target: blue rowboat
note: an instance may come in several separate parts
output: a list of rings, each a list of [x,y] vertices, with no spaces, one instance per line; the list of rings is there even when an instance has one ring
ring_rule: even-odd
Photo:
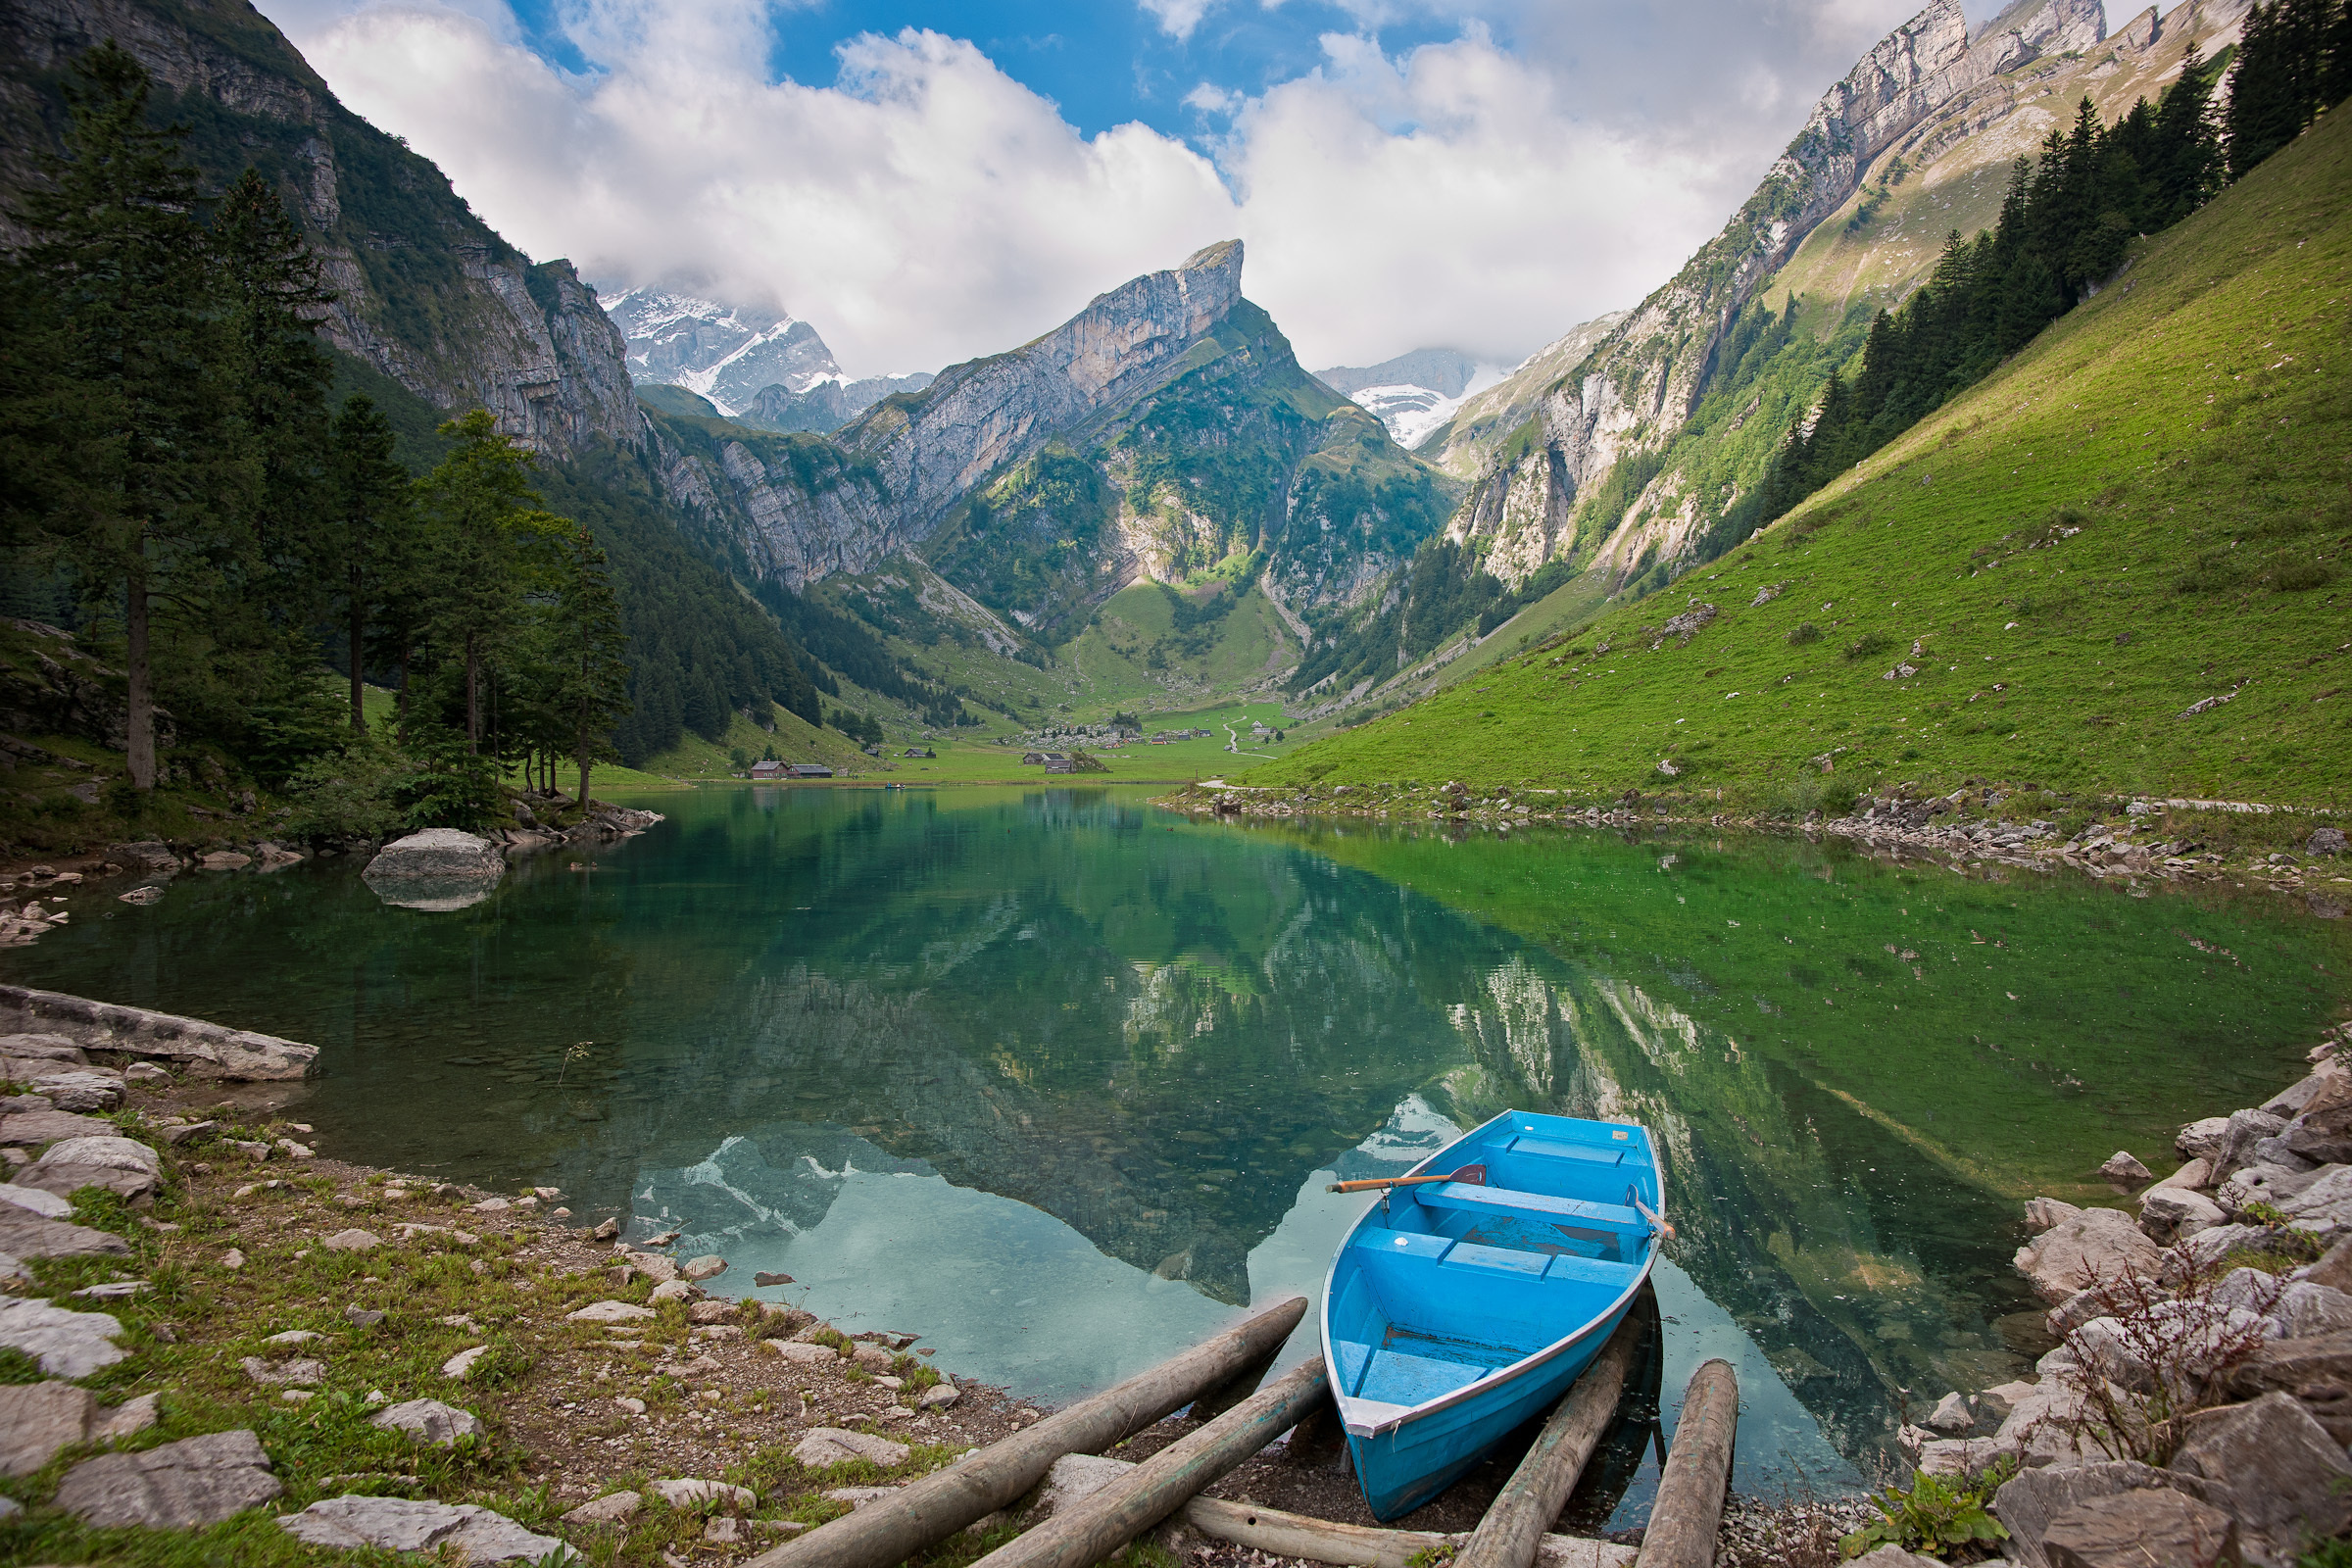
[[[1412,1168],[1421,1184],[1390,1187],[1360,1217],[1336,1254],[1323,1294],[1322,1337],[1327,1367],[1364,1498],[1376,1518],[1393,1520],[1437,1495],[1509,1432],[1548,1410],[1602,1348],[1649,1276],[1665,1225],[1661,1178],[1651,1138],[1643,1126],[1512,1111],[1495,1117]],[[1467,1180],[1430,1180],[1459,1170]]]

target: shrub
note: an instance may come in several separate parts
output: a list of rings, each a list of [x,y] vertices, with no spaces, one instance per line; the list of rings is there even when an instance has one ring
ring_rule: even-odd
[[[1845,649],[1843,656],[1849,662],[1864,660],[1885,652],[1893,646],[1892,640],[1883,633],[1871,632],[1863,635]]]
[[[1786,634],[1786,641],[1791,645],[1803,645],[1818,641],[1821,635],[1819,629],[1812,623],[1808,621],[1800,623]]]

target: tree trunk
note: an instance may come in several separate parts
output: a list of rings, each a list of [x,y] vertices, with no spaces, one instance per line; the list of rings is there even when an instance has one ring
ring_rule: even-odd
[[[126,631],[126,764],[131,781],[137,789],[150,792],[156,787],[157,773],[150,653],[149,600],[144,579],[144,553],[142,537],[139,563],[127,581]]]
[[[466,725],[469,755],[477,753],[480,733],[479,668],[474,635],[469,632],[466,637],[465,650],[466,671]]]
[[[575,741],[579,773],[578,805],[584,811],[589,802],[590,748],[584,705],[575,733]]]
[[[351,574],[350,587],[351,600],[349,633],[350,719],[354,734],[364,735],[366,730],[363,694],[364,616],[361,574],[355,569]]]

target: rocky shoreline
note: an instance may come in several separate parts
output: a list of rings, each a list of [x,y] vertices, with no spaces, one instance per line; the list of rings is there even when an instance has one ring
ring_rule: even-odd
[[[2352,1024],[2339,1025],[2310,1053],[2313,1072],[2265,1102],[2180,1128],[2178,1170],[2160,1180],[2127,1151],[2103,1167],[2137,1211],[2034,1199],[2026,1207],[2032,1239],[2014,1260],[2046,1303],[2054,1348],[2038,1359],[2033,1379],[1944,1395],[1924,1421],[1900,1434],[1922,1476],[1980,1492],[2007,1532],[2003,1554],[2037,1568],[2116,1568],[2154,1561],[2195,1568],[2233,1562],[2288,1568],[2316,1542],[2343,1536],[2352,1521]]]
[[[1211,779],[1170,794],[1154,804],[1196,815],[1285,818],[1304,815],[1407,822],[1428,821],[1502,832],[1535,824],[1613,828],[1706,827],[1844,839],[1876,855],[1936,860],[1959,872],[2067,868],[2099,878],[2234,882],[2304,894],[2314,913],[2333,919],[2352,911],[2352,866],[2344,829],[2325,823],[2298,835],[2299,849],[2224,854],[2201,842],[2217,825],[2270,817],[2272,808],[2240,803],[2144,798],[2104,804],[2101,816],[2067,834],[2053,818],[2015,816],[2015,793],[1981,786],[1924,798],[1901,789],[1857,800],[1851,812],[1833,817],[1815,810],[1800,819],[1742,810],[1709,810],[1683,798],[1644,801],[1632,792],[1607,804],[1579,804],[1562,790],[1469,787],[1452,780],[1437,786],[1241,786]]]
[[[516,803],[515,825],[473,834],[452,829],[426,829],[392,841],[360,840],[311,847],[264,839],[151,840],[111,844],[104,851],[0,869],[0,948],[25,945],[70,922],[75,905],[105,897],[139,906],[160,902],[172,880],[185,873],[270,874],[311,859],[352,856],[368,859],[364,876],[387,903],[440,912],[479,901],[514,861],[565,847],[586,848],[625,841],[664,819],[661,813],[594,802],[578,821],[564,828],[537,819],[526,798]],[[557,794],[545,800],[562,805],[567,799]]]
[[[653,1223],[625,1212],[575,1213],[552,1188],[503,1195],[337,1161],[319,1152],[312,1128],[275,1111],[307,1065],[252,1045],[269,1037],[21,988],[0,988],[0,1553],[16,1561],[146,1560],[167,1531],[212,1560],[297,1562],[363,1545],[405,1550],[463,1548],[469,1562],[531,1561],[572,1547],[628,1562],[735,1561],[1007,1433],[1041,1413],[998,1390],[947,1375],[911,1331],[833,1325],[753,1291],[789,1280],[731,1280],[724,1257],[677,1258]],[[250,1043],[243,1057],[217,1050],[222,1038]]]

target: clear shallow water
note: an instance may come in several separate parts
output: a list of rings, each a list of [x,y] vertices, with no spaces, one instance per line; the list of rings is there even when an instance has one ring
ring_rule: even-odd
[[[1055,1401],[1105,1386],[1272,1298],[1318,1291],[1334,1245],[1364,1200],[1324,1194],[1329,1180],[1396,1169],[1506,1105],[1643,1119],[1660,1135],[1680,1240],[1659,1275],[1667,1414],[1697,1360],[1726,1354],[1742,1377],[1741,1486],[1850,1487],[1878,1472],[1906,1388],[1914,1403],[2011,1377],[2037,1348],[2035,1305],[2009,1267],[2023,1195],[2070,1193],[2119,1145],[2157,1165],[2179,1121],[2247,1102],[2283,1083],[2345,995],[2345,929],[2286,905],[1889,868],[1800,843],[1646,842],[1603,833],[1495,835],[1186,822],[1113,790],[897,792],[732,788],[652,800],[671,820],[571,871],[566,857],[523,864],[482,905],[432,915],[381,906],[346,861],[179,880],[158,906],[84,905],[72,927],[0,959],[9,979],[217,1019],[320,1044],[322,1071],[298,1105],[335,1155],[495,1185],[560,1184],[581,1214],[620,1207],[732,1261],[728,1285],[773,1269],[797,1282],[771,1291],[847,1324],[922,1332],[947,1369]]]

